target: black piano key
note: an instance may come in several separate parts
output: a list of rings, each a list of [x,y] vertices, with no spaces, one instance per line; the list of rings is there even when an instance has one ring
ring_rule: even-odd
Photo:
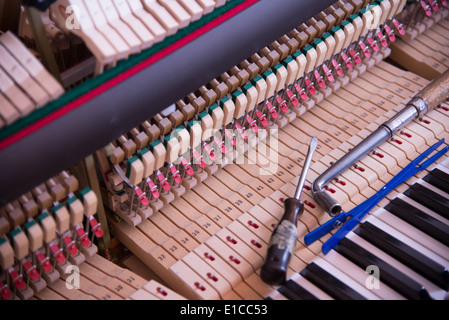
[[[437,168],[433,169],[427,176],[422,179],[425,181],[431,184],[441,190],[447,193],[449,193],[449,174]]]
[[[383,260],[379,258],[351,240],[346,237],[339,242],[335,250],[360,267],[365,270],[369,265],[376,265],[382,273],[381,281],[407,298],[414,300],[430,300],[431,298],[427,290],[419,283],[412,279]]]
[[[374,225],[367,221],[366,221],[357,229],[355,233],[376,246],[382,250],[411,268],[445,290],[449,290],[449,272],[445,267],[434,261],[418,251]]]
[[[325,292],[331,296],[336,299],[345,300],[366,300],[366,298],[329,273],[316,264],[312,262],[306,268],[302,270],[300,274],[320,288]]]
[[[292,280],[287,280],[285,284],[277,290],[286,297],[291,300],[319,300],[315,296],[305,289],[300,285],[294,281]]]
[[[430,236],[444,244],[449,246],[449,226],[435,218],[415,207],[411,204],[398,197],[392,200],[385,208],[388,211],[392,213],[410,224],[426,233]]]
[[[448,219],[449,219],[449,199],[448,199],[418,183],[414,183],[404,194],[423,205],[439,214]]]

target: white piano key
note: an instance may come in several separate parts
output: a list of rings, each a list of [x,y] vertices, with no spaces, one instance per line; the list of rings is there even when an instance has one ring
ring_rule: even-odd
[[[366,279],[368,278],[369,274],[364,270],[334,250],[330,250],[332,251],[321,257],[345,274],[353,279],[361,285],[365,285]],[[381,299],[390,300],[403,300],[407,298],[398,293],[390,287],[384,283],[380,283],[379,288],[375,289],[369,289],[377,296]]]
[[[381,229],[385,232],[396,238],[417,251],[443,266],[449,266],[449,261],[439,256],[433,252],[429,250],[413,239],[399,232],[390,226],[373,216],[371,216],[365,221],[369,221],[372,224]],[[410,235],[410,236],[414,238],[414,235]]]
[[[449,194],[436,187],[421,179],[419,180],[417,180],[416,183],[418,183],[422,185],[428,189],[435,192],[436,193],[447,199],[449,199]]]
[[[273,300],[290,300],[288,299],[279,292],[277,290],[273,290],[266,298],[268,297],[269,298]]]
[[[382,208],[379,208],[371,214],[397,231],[405,236],[412,236],[414,241],[425,247],[429,250],[433,252],[443,259],[449,257],[449,247],[441,243],[425,233],[411,225],[405,221],[394,215]]]
[[[379,297],[371,292],[370,290],[361,285],[351,278],[336,268],[331,264],[325,260],[321,257],[316,257],[313,262],[332,275],[337,278],[344,283],[349,287],[361,295],[370,300],[379,300]]]
[[[399,194],[398,197],[399,197],[408,203],[419,209],[427,214],[432,217],[438,220],[447,225],[449,225],[449,220],[445,218],[431,210],[412,199],[403,194]]]
[[[299,274],[300,273],[295,273],[290,279],[296,282],[297,283],[316,297],[321,300],[334,300],[333,298],[319,288]]]

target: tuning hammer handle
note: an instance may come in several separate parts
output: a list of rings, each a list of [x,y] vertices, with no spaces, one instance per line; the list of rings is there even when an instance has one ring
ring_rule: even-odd
[[[424,88],[417,94],[415,95],[414,99],[418,98],[423,100],[427,106],[427,110],[431,110],[436,107],[443,102],[449,97],[449,70],[448,70],[442,74],[442,75],[435,79]]]

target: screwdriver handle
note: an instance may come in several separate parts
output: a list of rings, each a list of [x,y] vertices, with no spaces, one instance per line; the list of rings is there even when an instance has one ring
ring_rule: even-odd
[[[285,282],[288,265],[292,255],[294,254],[297,240],[297,220],[304,210],[304,203],[296,198],[288,198],[284,200],[284,214],[278,225],[275,228],[273,232],[268,246],[267,257],[261,271],[261,276],[262,280],[271,285],[280,285]]]

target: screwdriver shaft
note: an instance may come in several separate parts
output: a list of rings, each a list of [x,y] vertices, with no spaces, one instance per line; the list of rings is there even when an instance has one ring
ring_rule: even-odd
[[[313,155],[314,152],[317,146],[318,139],[315,137],[313,137],[309,145],[309,147],[305,162],[298,182],[294,197],[295,199],[300,200],[300,198],[305,182],[307,174],[308,171],[310,166]]]

